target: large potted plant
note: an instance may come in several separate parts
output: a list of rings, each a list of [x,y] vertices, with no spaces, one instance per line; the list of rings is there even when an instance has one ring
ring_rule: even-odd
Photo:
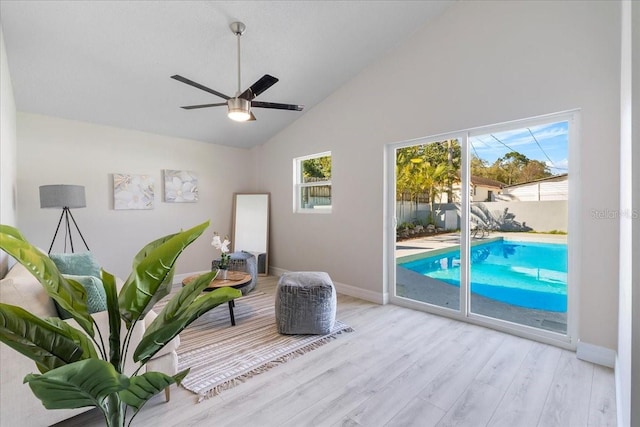
[[[124,374],[124,362],[127,356],[132,331],[137,322],[141,322],[154,305],[171,291],[175,263],[180,253],[207,228],[210,223],[206,222],[188,230],[166,236],[149,243],[133,259],[133,270],[118,294],[114,276],[102,270],[102,279],[107,297],[109,324],[108,342],[99,334],[95,334],[95,322],[87,309],[85,288],[76,281],[63,277],[49,257],[26,240],[16,228],[0,224],[0,248],[13,257],[34,275],[60,307],[67,311],[82,329],[82,331],[57,318],[41,319],[19,307],[0,303],[0,340],[35,362],[40,374],[27,374],[24,380],[47,409],[70,409],[93,406],[100,409],[108,426],[123,426],[131,421],[146,402],[169,385],[179,383],[188,373],[188,369],[171,376],[158,372],[139,373],[142,367],[161,349],[193,321],[211,309],[241,295],[240,291],[224,287],[207,293],[202,292],[217,274],[217,270],[203,275],[182,288],[173,296],[146,330],[133,355],[133,360],[139,365],[131,377]]]

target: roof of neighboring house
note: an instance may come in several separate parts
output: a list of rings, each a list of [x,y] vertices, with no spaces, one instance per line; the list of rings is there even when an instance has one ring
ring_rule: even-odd
[[[471,183],[474,185],[485,186],[489,187],[502,188],[506,185],[505,184],[499,181],[488,178],[477,176],[473,176],[472,174],[471,179]]]
[[[563,173],[565,174],[560,174],[548,177],[538,179],[516,184],[509,185],[505,185],[502,187],[507,188],[511,188],[530,184],[535,183],[546,181],[560,181],[568,178],[568,173]]]

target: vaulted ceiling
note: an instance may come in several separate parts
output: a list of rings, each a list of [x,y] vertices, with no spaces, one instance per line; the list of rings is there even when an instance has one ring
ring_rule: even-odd
[[[243,148],[259,145],[303,115],[341,86],[447,8],[451,1],[80,1],[1,1],[0,13],[17,110]],[[223,102],[221,98],[171,79],[171,75],[178,74],[233,97],[237,88],[237,39],[228,26],[234,21],[243,21],[247,28],[242,38],[241,79],[243,90],[267,73],[281,79],[256,100],[306,105],[302,112],[254,108],[255,122],[236,123],[226,117],[226,106],[186,111],[179,106]]]

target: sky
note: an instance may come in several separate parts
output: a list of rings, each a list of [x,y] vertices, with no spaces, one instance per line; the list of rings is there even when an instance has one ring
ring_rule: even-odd
[[[556,174],[568,173],[568,122],[564,121],[495,133],[470,137],[470,153],[475,155],[484,160],[490,165],[498,158],[511,151],[517,151],[532,160],[538,160],[547,164],[551,173]]]

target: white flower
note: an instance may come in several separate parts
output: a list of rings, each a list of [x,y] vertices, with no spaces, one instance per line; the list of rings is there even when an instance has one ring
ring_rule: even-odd
[[[214,232],[214,236],[211,244],[215,247],[213,248],[220,250],[222,254],[223,253],[228,253],[229,251],[229,246],[231,242],[230,242],[226,236],[224,240],[222,240],[217,232]]]
[[[227,239],[225,239],[222,243],[221,247],[220,248],[221,252],[225,253],[229,252],[229,246],[231,242]]]
[[[226,270],[229,266],[230,261],[229,248],[230,242],[226,236],[223,241],[217,232],[214,232],[214,236],[211,244],[216,249],[221,251],[221,260],[219,268]]]

